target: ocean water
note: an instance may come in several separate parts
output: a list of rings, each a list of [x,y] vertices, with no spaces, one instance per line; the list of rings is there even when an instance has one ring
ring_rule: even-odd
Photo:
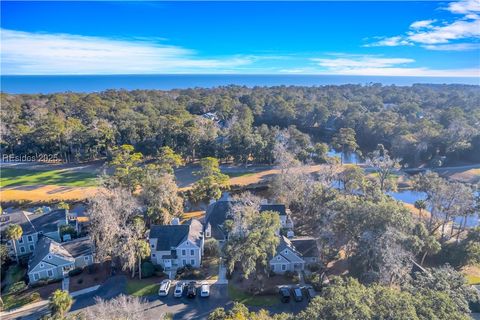
[[[346,76],[324,75],[237,75],[230,75],[71,75],[49,76],[0,76],[1,91],[14,94],[27,93],[52,93],[69,91],[74,92],[96,92],[111,89],[125,89],[129,90],[140,89],[158,89],[163,90],[202,87],[208,88],[231,85],[240,85],[249,87],[260,86],[277,86],[281,85],[316,86],[331,85],[380,83],[386,85],[408,86],[418,83],[445,84],[469,84],[480,85],[480,78],[451,78],[429,77],[397,77],[375,76]]]

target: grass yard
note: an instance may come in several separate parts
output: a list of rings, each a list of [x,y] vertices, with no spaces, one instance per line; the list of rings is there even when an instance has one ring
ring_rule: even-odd
[[[0,171],[0,187],[19,186],[44,185],[72,186],[77,187],[95,186],[97,175],[94,173],[69,170],[34,170],[10,168],[2,168]]]
[[[158,294],[159,286],[159,284],[155,283],[151,283],[148,279],[140,280],[136,280],[130,279],[132,280],[128,280],[126,288],[127,293],[130,295],[138,297],[153,295],[154,295]]]
[[[271,306],[279,303],[280,301],[278,295],[252,295],[241,290],[237,288],[232,283],[228,283],[228,291],[229,297],[233,300],[244,304],[248,306],[255,306],[262,307]]]

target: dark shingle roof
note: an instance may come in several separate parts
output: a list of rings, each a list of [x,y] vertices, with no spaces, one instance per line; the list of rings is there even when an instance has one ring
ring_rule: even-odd
[[[24,234],[28,234],[38,232],[48,233],[57,231],[59,224],[65,224],[66,222],[67,211],[64,209],[59,209],[61,210],[56,210],[49,213],[43,213],[35,214],[23,211],[16,212],[8,214],[0,215],[0,227],[1,233],[7,228],[9,224],[17,224],[21,226]]]
[[[203,226],[199,221],[195,219],[190,219],[187,223],[180,225],[155,225],[151,226],[149,238],[152,239],[157,239],[156,250],[159,251],[169,251],[173,247],[177,246],[188,238],[192,242],[200,246],[201,239]]]
[[[18,211],[12,213],[4,214],[0,215],[0,230],[2,233],[7,229],[8,225],[12,224],[16,224],[21,226],[24,234],[34,233],[35,231],[33,224],[29,220],[29,216],[32,216],[33,214],[23,211]]]
[[[212,237],[218,240],[223,240],[227,237],[223,229],[223,225],[227,218],[231,208],[232,202],[228,201],[220,200],[210,205],[207,210],[205,221],[205,225],[210,224],[211,228]]]
[[[79,257],[84,255],[88,255],[92,254],[93,250],[93,244],[91,240],[87,237],[84,237],[60,244],[70,253],[70,255],[74,257],[74,258]]]
[[[299,253],[304,257],[318,257],[319,255],[316,239],[309,237],[299,237],[297,238],[290,239],[290,240],[292,244]]]
[[[45,236],[39,238],[34,251],[29,261],[29,269],[33,269],[35,267],[50,253],[54,254],[68,260],[74,259],[73,258],[70,253],[57,242]],[[55,264],[53,259],[50,264]]]

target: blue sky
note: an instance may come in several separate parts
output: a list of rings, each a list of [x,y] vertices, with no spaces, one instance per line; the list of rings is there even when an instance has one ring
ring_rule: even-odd
[[[1,2],[2,74],[160,74],[164,73],[319,74],[418,76],[480,76],[480,0],[462,0],[454,2],[420,1],[362,2],[140,2],[23,2]]]

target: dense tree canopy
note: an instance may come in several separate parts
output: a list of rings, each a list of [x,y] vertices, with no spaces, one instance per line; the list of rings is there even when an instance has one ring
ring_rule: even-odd
[[[65,93],[42,95],[19,95],[1,94],[1,145],[5,152],[18,154],[53,153],[68,161],[106,157],[117,145],[130,144],[147,156],[156,156],[161,148],[167,146],[188,160],[210,156],[223,159],[229,157],[240,163],[251,161],[273,163],[273,144],[279,128],[286,128],[293,125],[315,142],[330,142],[333,134],[335,144],[342,149],[358,149],[365,155],[374,150],[378,144],[383,144],[392,156],[412,165],[427,161],[444,161],[437,156],[447,155],[447,160],[465,159],[480,160],[480,92],[477,86],[457,85],[414,85],[410,87],[386,86],[375,84],[366,86],[354,85],[311,87],[249,87],[231,86],[208,89],[193,89],[162,91],[137,90],[133,91],[109,90],[98,93]],[[216,114],[214,120],[201,116],[208,112]]]

